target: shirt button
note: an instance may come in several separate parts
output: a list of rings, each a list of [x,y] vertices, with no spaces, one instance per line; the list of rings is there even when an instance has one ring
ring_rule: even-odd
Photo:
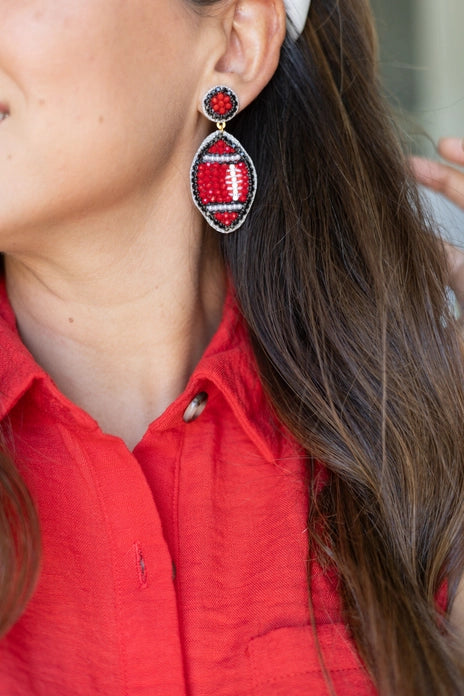
[[[183,417],[184,422],[189,423],[197,419],[201,415],[205,408],[208,398],[208,394],[205,392],[200,392],[195,396],[187,407],[184,412]]]

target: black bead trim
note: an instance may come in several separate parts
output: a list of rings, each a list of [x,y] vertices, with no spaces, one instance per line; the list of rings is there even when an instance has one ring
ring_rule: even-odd
[[[190,173],[191,192],[194,203],[208,223],[212,227],[219,232],[227,234],[236,230],[242,225],[246,218],[253,203],[255,197],[257,186],[257,177],[254,165],[249,155],[237,139],[229,133],[219,131],[209,135],[202,143],[194,158],[191,168]],[[235,150],[247,167],[249,179],[249,186],[247,198],[237,219],[228,226],[218,221],[208,209],[208,204],[203,204],[198,188],[197,181],[198,169],[203,160],[203,157],[215,141],[225,139]]]

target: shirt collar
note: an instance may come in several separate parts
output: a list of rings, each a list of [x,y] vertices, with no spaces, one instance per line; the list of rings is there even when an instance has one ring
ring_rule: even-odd
[[[153,424],[160,431],[178,425],[188,404],[199,391],[207,390],[208,383],[213,384],[222,393],[238,422],[266,459],[275,459],[278,454],[277,450],[284,430],[274,416],[260,382],[245,323],[238,308],[233,291],[229,288],[224,307],[222,319],[216,332],[189,380],[184,391]],[[55,402],[59,413],[71,410],[83,412],[68,401],[58,390],[51,379],[37,363],[20,339],[14,314],[8,299],[4,278],[0,278],[0,419],[4,419],[15,405],[29,390],[35,382],[40,381],[43,389],[47,391],[51,400]],[[78,418],[82,425],[86,418]],[[88,422],[96,423],[88,418]]]
[[[7,296],[5,278],[1,276],[0,281],[0,405],[0,419],[4,418],[19,400],[28,390],[36,379],[40,379],[46,376],[44,372],[21,341],[17,328],[15,317]]]

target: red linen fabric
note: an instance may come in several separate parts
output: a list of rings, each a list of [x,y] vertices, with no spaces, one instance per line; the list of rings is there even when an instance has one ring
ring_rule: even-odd
[[[43,538],[43,563],[39,585],[22,618],[0,642],[0,696],[292,696],[329,694],[308,612],[307,500],[302,451],[273,419],[258,380],[245,329],[231,297],[227,300],[221,325],[181,396],[151,426],[132,453],[119,438],[104,434],[93,419],[63,396],[20,342],[3,284],[0,291],[0,416],[5,435],[39,508]],[[365,696],[375,694],[341,619],[335,584],[313,563],[311,571],[311,589],[321,653],[336,691],[343,696]],[[185,424],[182,413],[199,391],[208,394],[206,408],[197,420]]]

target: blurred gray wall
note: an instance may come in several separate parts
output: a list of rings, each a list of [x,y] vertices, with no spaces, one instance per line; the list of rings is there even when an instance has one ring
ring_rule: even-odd
[[[435,140],[441,135],[464,135],[464,0],[371,0],[376,19],[380,42],[380,67],[387,89],[430,135]],[[418,147],[427,148],[424,143]]]
[[[418,100],[418,85],[417,81],[415,41],[413,32],[414,22],[414,0],[372,0],[371,4],[376,17],[380,48],[380,69],[387,89],[393,101],[400,104],[403,108],[412,113],[416,108]]]
[[[404,121],[404,126],[413,139],[415,152],[436,158],[434,145],[440,136],[464,136],[464,0],[371,0],[376,19],[380,45],[380,69],[386,89],[393,103],[399,106],[411,117]],[[438,221],[447,237],[464,245],[464,213],[434,194],[429,197]],[[424,130],[428,137],[419,133]]]

